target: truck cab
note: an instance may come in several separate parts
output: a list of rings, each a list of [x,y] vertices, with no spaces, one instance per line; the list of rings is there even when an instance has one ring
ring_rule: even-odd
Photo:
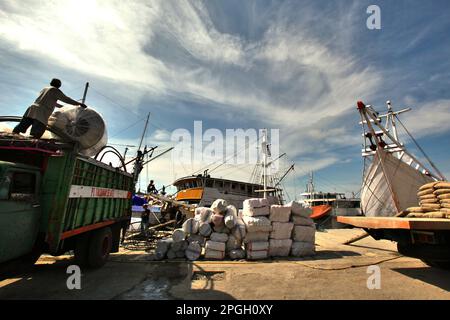
[[[40,206],[41,173],[39,168],[25,164],[0,161],[0,263],[21,257],[31,253],[35,244],[39,230],[42,212]]]

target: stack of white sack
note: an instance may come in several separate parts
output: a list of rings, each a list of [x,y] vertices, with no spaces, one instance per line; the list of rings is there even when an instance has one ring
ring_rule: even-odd
[[[246,234],[244,240],[247,256],[247,258],[253,260],[264,259],[268,257],[269,241],[269,236],[272,229],[271,221],[267,217],[270,213],[270,208],[267,199],[254,198],[245,200],[243,204],[242,219],[246,228]]]
[[[201,207],[196,208],[194,218],[188,219],[183,224],[181,231],[175,231],[172,237],[173,241],[186,239],[188,245],[185,251],[185,256],[190,260],[198,260],[204,253],[205,259],[224,259],[227,253],[232,259],[238,259],[245,258],[245,252],[242,248],[242,242],[245,236],[245,226],[242,220],[238,217],[236,208],[232,205],[228,205],[226,201],[218,198],[211,206],[211,208]]]
[[[289,222],[291,214],[291,206],[275,205],[270,206],[270,214],[269,218],[271,222],[272,226],[272,230],[270,234],[269,249],[269,255],[272,257],[285,257],[289,256],[291,250],[292,242],[291,236],[294,225],[292,222]]]
[[[155,252],[155,260],[161,260],[165,258],[171,259],[180,258],[185,258],[185,251],[188,247],[188,243],[186,240],[174,241],[173,238],[163,238],[157,242]]]
[[[315,230],[316,232],[314,221],[310,217],[312,212],[311,208],[304,207],[298,202],[293,201],[286,205],[291,207],[291,221],[294,225],[292,233],[292,239],[293,241],[291,249],[291,255],[297,257],[310,256],[315,254]]]

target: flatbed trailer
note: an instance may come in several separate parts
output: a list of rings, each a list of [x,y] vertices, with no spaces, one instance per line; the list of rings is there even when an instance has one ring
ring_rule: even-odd
[[[386,217],[359,217],[341,216],[337,218],[338,222],[350,225],[356,227],[362,228],[371,236],[376,240],[385,239],[397,242],[397,246],[398,252],[406,256],[417,258],[432,266],[450,269],[450,219],[424,218]]]

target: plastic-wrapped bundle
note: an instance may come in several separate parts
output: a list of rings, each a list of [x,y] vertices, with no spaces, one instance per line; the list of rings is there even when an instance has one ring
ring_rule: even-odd
[[[270,214],[269,219],[273,222],[288,222],[290,218],[291,214],[291,207],[287,206],[277,205],[272,205],[270,208]]]
[[[306,226],[295,226],[292,235],[293,240],[297,242],[307,242],[314,243],[315,241],[315,229],[314,227]]]
[[[236,225],[237,217],[237,210],[234,206],[230,205],[227,208],[224,219],[224,222],[227,228],[231,229]]]
[[[294,241],[292,244],[291,251],[291,255],[297,257],[310,256],[315,254],[315,247],[314,243],[308,242],[300,242]]]
[[[292,244],[292,240],[290,239],[279,240],[271,239],[269,245],[269,255],[273,257],[284,257],[289,256],[291,249]]]
[[[287,207],[291,207],[291,211],[292,215],[297,216],[301,216],[307,218],[312,214],[312,209],[303,207],[301,204],[295,201],[292,201],[285,206]]]
[[[102,117],[94,110],[90,108],[85,109],[77,106],[65,106],[55,111],[50,117],[48,123],[49,127],[53,128],[63,133],[62,139],[67,138],[78,143],[79,145],[79,152],[87,156],[93,156],[103,147],[107,144],[107,136],[106,125]]]
[[[292,215],[291,220],[294,224],[295,225],[312,226],[314,226],[315,225],[313,220],[311,218],[307,218],[300,216],[293,216]]]
[[[155,252],[156,258],[157,260],[161,260],[165,258],[167,253],[169,250],[173,242],[174,241],[170,238],[163,238],[157,242]]]
[[[199,225],[199,221],[192,218],[190,218],[185,221],[182,226],[183,231],[187,234],[196,234],[198,231]]]
[[[246,257],[246,253],[245,250],[241,249],[235,249],[228,252],[228,254],[229,258],[235,260],[240,259],[244,259]]]
[[[231,231],[232,235],[237,239],[242,241],[245,238],[246,234],[246,228],[244,222],[243,223],[242,219],[239,218],[236,220],[236,224],[235,226]]]
[[[270,238],[279,240],[286,239],[290,239],[291,237],[292,230],[294,226],[294,224],[289,222],[284,222],[286,223],[280,222],[274,222],[272,225],[272,231],[270,234]]]
[[[208,237],[212,233],[212,229],[209,223],[201,223],[199,227],[199,234],[204,237]]]
[[[269,204],[267,199],[261,198],[254,198],[250,199],[244,200],[243,205],[243,209],[242,214],[245,216],[265,216],[270,214],[270,209]]]
[[[249,251],[259,251],[268,250],[269,248],[269,242],[267,241],[260,241],[256,242],[251,242],[246,244],[246,249]]]
[[[221,233],[213,232],[210,237],[210,240],[216,242],[224,242],[224,243],[228,241],[228,235],[224,233]]]
[[[210,223],[211,221],[212,216],[214,212],[209,208],[203,207],[197,207],[195,210],[195,219],[201,222],[202,223]]]
[[[186,237],[186,233],[182,230],[184,229],[175,229],[172,235],[172,238],[174,242],[179,242],[184,241]]]
[[[189,244],[193,242],[197,242],[198,243],[202,246],[204,246],[205,242],[205,237],[201,236],[203,235],[195,234],[191,234],[187,239],[187,240]]]
[[[247,233],[260,231],[261,232],[268,232],[272,231],[272,227],[270,221],[267,217],[261,216],[253,217],[247,216],[243,216],[243,220],[245,224],[247,229]]]
[[[185,252],[187,259],[193,261],[199,259],[202,249],[201,245],[197,242],[191,242],[187,248]]]
[[[223,260],[225,257],[225,252],[223,251],[219,251],[211,249],[206,249],[205,252],[205,257],[206,259]]]
[[[212,203],[211,208],[216,214],[225,214],[226,210],[227,210],[228,204],[226,200],[221,199],[217,199]]]
[[[226,247],[226,244],[223,242],[218,242],[209,240],[206,242],[205,249],[209,250],[224,251],[225,251]]]
[[[230,235],[227,242],[226,243],[226,251],[232,251],[230,250],[240,249],[242,245],[242,242],[234,237],[233,235]]]
[[[252,260],[259,260],[268,258],[268,250],[263,250],[255,251],[247,250],[246,253],[247,259]]]
[[[260,241],[268,241],[270,233],[271,232],[251,232],[246,234],[244,241],[246,243]]]

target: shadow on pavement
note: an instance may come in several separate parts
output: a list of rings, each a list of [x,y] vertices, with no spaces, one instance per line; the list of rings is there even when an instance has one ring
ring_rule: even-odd
[[[393,268],[392,270],[414,279],[424,282],[447,291],[450,291],[450,271],[431,267],[424,267],[422,268]]]

